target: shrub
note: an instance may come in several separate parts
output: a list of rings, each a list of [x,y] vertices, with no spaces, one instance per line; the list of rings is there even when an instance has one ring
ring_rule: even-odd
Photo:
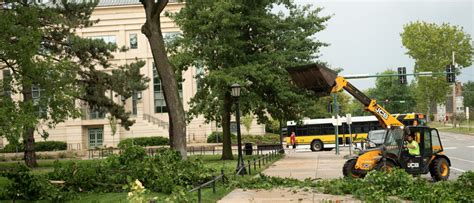
[[[58,141],[43,141],[41,142],[36,142],[35,145],[35,151],[39,152],[42,151],[53,151],[66,150],[68,145],[64,142]],[[0,152],[5,153],[23,152],[24,150],[24,145],[21,143],[16,144],[10,143],[6,145],[4,149],[0,150]]]
[[[223,139],[223,133],[221,132],[212,132],[207,138],[207,143],[222,143]],[[236,140],[236,135],[231,133],[231,140]],[[233,143],[235,143],[234,141]]]
[[[280,138],[278,134],[271,134],[269,133],[262,136],[263,135],[248,135],[242,136],[242,143],[246,143],[261,144],[276,144],[280,143]]]
[[[65,180],[65,187],[72,191],[81,192],[125,192],[122,186],[136,179],[140,180],[147,189],[153,192],[160,192],[169,194],[178,187],[185,187],[204,182],[211,179],[211,174],[215,172],[210,169],[206,168],[200,160],[191,160],[183,161],[179,152],[164,148],[159,149],[154,156],[148,156],[143,148],[139,146],[126,146],[123,152],[119,155],[111,155],[104,160],[91,163],[83,163],[79,164],[74,162],[63,164],[56,163],[53,171],[49,175],[52,180]]]
[[[445,181],[437,182],[433,184],[429,182],[424,178],[414,177],[401,169],[396,169],[390,172],[371,171],[364,179],[352,179],[348,178],[319,181],[317,187],[324,193],[339,195],[346,194],[352,194],[359,199],[370,202],[389,201],[391,196],[397,196],[409,200],[413,200],[423,202],[468,202],[474,200],[474,172],[469,171],[464,173],[455,181]]]
[[[157,136],[155,137],[147,137],[129,138],[125,139],[120,141],[120,142],[118,145],[118,147],[123,148],[127,145],[132,146],[130,145],[145,146],[156,146],[169,145],[169,139],[165,137]]]
[[[73,193],[68,192],[64,192],[50,182],[45,175],[41,174],[34,174],[29,168],[22,164],[17,164],[19,165],[13,167],[9,170],[0,171],[0,176],[6,177],[10,180],[8,184],[5,188],[0,189],[0,193],[2,196],[0,199],[7,199],[14,200],[18,199],[27,200],[50,200],[56,202],[61,202],[72,197]]]
[[[41,142],[36,142],[35,145],[35,150],[38,151],[54,151],[67,150],[67,145],[65,142],[57,141],[45,141]]]

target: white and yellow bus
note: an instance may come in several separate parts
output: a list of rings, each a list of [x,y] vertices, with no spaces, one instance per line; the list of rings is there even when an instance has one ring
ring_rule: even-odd
[[[285,139],[287,146],[290,146],[290,136],[292,132],[295,132],[296,138],[296,145],[309,145],[312,151],[331,150],[335,147],[335,128],[332,123],[334,121],[330,118],[325,119],[313,119],[303,120],[300,126],[296,122],[292,121],[287,122],[286,134],[288,135]],[[359,117],[352,117],[352,122],[351,126],[352,138],[352,143],[360,142],[366,139],[369,131],[373,130],[382,129],[382,127],[375,116],[361,116]],[[350,139],[349,126],[346,122],[346,117],[341,118],[342,125],[338,127],[338,131],[339,145],[345,145],[350,143]]]

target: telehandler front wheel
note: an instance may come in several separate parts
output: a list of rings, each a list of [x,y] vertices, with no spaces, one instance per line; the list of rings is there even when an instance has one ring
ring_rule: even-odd
[[[344,177],[359,178],[363,178],[364,176],[364,174],[360,174],[355,172],[355,165],[357,161],[356,159],[351,159],[347,161],[346,162],[343,167],[343,173]]]
[[[432,177],[435,181],[439,181],[446,180],[448,179],[450,174],[450,170],[448,161],[444,158],[435,158],[430,165],[430,173]]]

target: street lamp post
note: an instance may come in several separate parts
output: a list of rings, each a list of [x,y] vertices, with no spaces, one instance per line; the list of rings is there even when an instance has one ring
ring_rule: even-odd
[[[240,89],[241,88],[239,84],[233,84],[231,87],[231,94],[235,101],[236,107],[236,118],[237,132],[238,152],[238,159],[237,166],[236,170],[239,171],[240,169],[240,174],[242,175],[246,173],[246,170],[244,164],[242,150],[241,138],[240,125],[240,109],[239,105]]]

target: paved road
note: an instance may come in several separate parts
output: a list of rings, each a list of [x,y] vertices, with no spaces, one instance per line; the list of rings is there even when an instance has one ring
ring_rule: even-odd
[[[450,158],[452,166],[451,167],[451,177],[455,178],[459,176],[462,172],[470,170],[474,172],[474,136],[444,132],[440,132],[441,139],[446,155]]]

